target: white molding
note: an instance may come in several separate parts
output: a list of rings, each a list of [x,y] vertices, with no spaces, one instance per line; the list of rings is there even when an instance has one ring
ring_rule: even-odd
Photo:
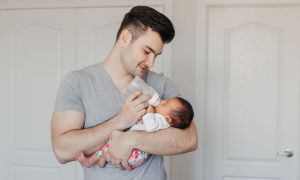
[[[253,0],[249,1],[241,0],[204,0],[198,0],[199,3],[199,1],[205,6],[209,5],[224,6],[234,6],[247,5],[260,6],[265,5],[284,6],[289,5],[287,6],[300,5],[300,1],[298,0],[260,0]]]
[[[162,65],[163,67],[163,73],[168,77],[172,79],[172,63],[171,65],[172,59],[172,42],[174,41],[171,41],[170,44],[164,46],[164,57]],[[167,0],[169,1],[165,1],[163,7],[163,13],[170,18],[173,23],[173,0]],[[167,174],[167,180],[171,180],[172,178],[172,174],[171,168],[172,170],[171,161],[172,156],[164,156],[164,160],[165,170]]]
[[[143,5],[172,5],[172,0],[126,0],[128,1],[120,0],[74,0],[72,1],[56,0],[2,0],[0,2],[0,10],[18,9],[53,8],[80,8],[87,7],[85,8],[94,7],[119,7],[131,5],[133,6],[138,4]],[[279,6],[289,6],[300,5],[300,0],[263,0],[265,1],[258,0],[251,0],[251,2],[247,1],[239,0],[226,0],[226,3],[224,3],[224,0],[197,0],[197,3],[206,6],[242,6],[246,5],[255,6],[262,6],[266,5]]]
[[[163,73],[168,77],[172,79],[172,47],[172,43],[173,41],[170,42],[170,43],[164,46],[164,56],[165,56],[164,60],[162,64],[163,64]],[[170,18],[173,23],[173,2],[172,0],[168,0],[170,1],[164,3],[163,12],[164,14]],[[170,160],[168,160],[169,165],[170,164]],[[168,173],[170,174],[170,170]]]
[[[168,5],[172,4],[170,0],[158,0],[146,1],[140,0],[122,1],[118,0],[114,1],[112,0],[110,1],[106,0],[80,1],[56,1],[58,0],[50,1],[51,0],[45,1],[32,0],[30,1],[20,1],[15,0],[11,1],[4,1],[0,2],[0,10],[4,10],[23,9],[46,9],[51,8],[49,9],[56,8],[54,9],[61,8],[85,8],[106,7],[119,7],[141,5],[155,6]]]
[[[197,175],[200,175],[199,179],[204,180],[206,171],[205,167],[205,160],[204,156],[206,147],[205,146],[205,130],[206,104],[206,71],[207,67],[206,58],[207,55],[206,44],[207,39],[206,32],[207,23],[206,18],[207,4],[203,1],[198,0],[197,3],[196,16],[197,14],[196,21],[196,54],[195,73],[196,77],[195,78],[195,89],[196,87],[195,94],[195,112],[198,117],[200,121],[196,122],[196,124],[198,127],[198,143],[200,155],[200,163],[202,167]]]

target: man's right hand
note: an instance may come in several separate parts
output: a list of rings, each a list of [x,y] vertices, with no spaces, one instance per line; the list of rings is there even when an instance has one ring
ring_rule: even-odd
[[[121,110],[117,116],[117,118],[119,122],[122,126],[122,129],[124,129],[128,128],[132,126],[140,120],[141,120],[143,115],[145,115],[148,105],[147,101],[149,100],[149,96],[145,95],[143,95],[141,91],[136,91],[132,93],[131,93],[125,101],[123,105]]]

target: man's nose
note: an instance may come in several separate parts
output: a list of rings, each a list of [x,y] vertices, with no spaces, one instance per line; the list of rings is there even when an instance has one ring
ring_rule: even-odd
[[[149,68],[151,68],[154,64],[155,59],[155,55],[150,55],[152,56],[149,56],[146,62],[146,66]]]

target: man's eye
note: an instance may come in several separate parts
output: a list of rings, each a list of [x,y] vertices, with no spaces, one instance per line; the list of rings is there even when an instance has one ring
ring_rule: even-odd
[[[150,54],[150,51],[148,51],[144,50],[145,55],[146,54]]]

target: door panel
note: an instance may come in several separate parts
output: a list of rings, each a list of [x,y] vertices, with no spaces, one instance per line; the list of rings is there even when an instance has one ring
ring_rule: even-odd
[[[62,166],[58,163],[53,154],[51,146],[50,131],[50,122],[57,88],[60,81],[64,74],[75,67],[75,60],[76,30],[74,29],[76,21],[75,10],[70,10],[61,9],[59,10],[19,10],[1,11],[0,18],[0,56],[1,64],[0,68],[1,96],[3,98],[0,102],[1,122],[3,128],[0,132],[1,140],[1,146],[0,179],[47,179],[51,180],[60,179],[76,179],[76,164],[72,163]]]
[[[296,154],[289,158],[285,156],[280,156],[276,154],[290,148],[294,153],[298,151],[299,108],[300,54],[299,48],[300,44],[300,23],[289,20],[300,16],[300,7],[258,6],[221,6],[219,7],[209,7],[208,12],[208,23],[207,30],[208,34],[207,85],[207,119],[205,128],[206,134],[206,175],[206,180],[267,180],[271,179],[286,180],[297,180],[298,158]]]

